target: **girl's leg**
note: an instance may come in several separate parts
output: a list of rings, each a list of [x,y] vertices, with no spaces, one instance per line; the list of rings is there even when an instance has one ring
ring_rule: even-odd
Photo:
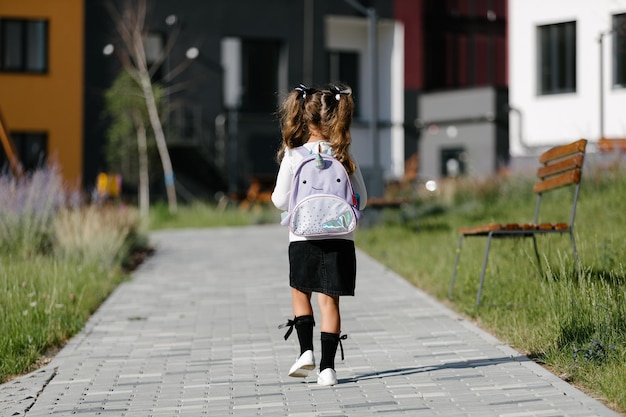
[[[330,367],[334,372],[334,361],[338,345],[340,340],[341,324],[339,305],[339,296],[331,296],[323,294],[318,294],[318,300],[322,316],[321,333],[321,341],[322,355],[320,365],[320,373]],[[333,373],[330,381],[326,381],[324,385],[336,383],[336,378]]]
[[[311,293],[306,293],[298,290],[294,288],[291,288],[292,296],[292,306],[294,317],[313,315],[313,311],[311,303]]]
[[[341,332],[341,322],[339,304],[339,296],[332,296],[320,293],[318,295],[318,303],[322,317],[321,330],[322,332],[338,334]]]
[[[292,307],[294,315],[294,323],[298,336],[300,346],[301,354],[308,350],[313,350],[313,328],[315,324],[313,315],[313,311],[310,300],[311,298],[311,293],[306,293],[293,288],[292,289]]]
[[[300,356],[290,369],[289,376],[296,377],[306,377],[309,370],[315,369],[315,361],[313,353],[313,329],[315,324],[313,314],[313,310],[310,301],[311,293],[306,293],[292,288],[292,307],[294,315],[293,325],[295,326],[300,346]]]

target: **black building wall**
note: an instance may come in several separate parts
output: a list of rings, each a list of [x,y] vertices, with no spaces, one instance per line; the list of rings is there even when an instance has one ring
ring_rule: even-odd
[[[223,75],[220,70],[221,44],[223,37],[241,38],[254,46],[254,41],[279,43],[284,50],[287,63],[286,79],[281,82],[290,89],[301,82],[329,83],[327,55],[324,46],[324,16],[331,14],[363,17],[348,1],[328,0],[213,0],[209,1],[185,0],[149,0],[147,28],[167,39],[173,28],[166,24],[166,17],[176,15],[180,31],[174,47],[160,72],[165,74],[186,60],[185,53],[191,46],[199,49],[199,57],[169,83],[185,87],[168,98],[174,103],[182,103],[194,113],[191,127],[197,131],[191,136],[199,137],[203,144],[198,148],[170,145],[176,177],[184,176],[184,170],[191,165],[199,165],[191,177],[212,176],[214,181],[200,181],[199,188],[206,187],[209,194],[220,188],[226,188],[233,169],[237,171],[236,186],[238,192],[245,189],[251,175],[274,176],[277,169],[274,155],[280,143],[280,133],[274,112],[283,91],[273,91],[264,86],[253,85],[243,94],[274,95],[269,103],[265,96],[255,101],[266,104],[263,109],[241,107],[235,114],[223,105]],[[102,151],[105,140],[106,121],[102,117],[102,95],[120,70],[120,65],[114,57],[102,55],[103,47],[117,38],[112,21],[102,2],[86,1],[85,124],[85,184],[93,184],[97,173],[106,168]],[[362,1],[364,7],[376,7],[378,15],[383,18],[392,16],[393,1]],[[232,153],[233,131],[236,132],[236,161],[226,161],[228,150]],[[254,76],[264,69],[255,64],[246,69]],[[170,129],[169,141],[184,136],[179,129],[173,135]],[[203,154],[205,162],[189,162]],[[261,52],[257,51],[256,61],[264,59]],[[304,31],[312,26],[312,36]],[[310,50],[313,56],[304,56]],[[223,125],[215,121],[226,121]],[[119,0],[120,5],[127,3]]]

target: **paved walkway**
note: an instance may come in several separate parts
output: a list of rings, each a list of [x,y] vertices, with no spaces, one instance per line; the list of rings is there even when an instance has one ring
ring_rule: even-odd
[[[46,368],[0,386],[0,416],[228,416],[399,416],[581,416],[619,416],[463,319],[359,251],[357,296],[342,299],[343,328],[350,338],[344,342],[346,361],[336,360],[339,383],[336,387],[318,387],[313,376],[303,381],[285,376],[298,352],[295,334],[286,343],[276,326],[291,316],[287,280],[286,229],[276,226],[159,232],[152,235],[158,251],[96,311],[84,330],[69,343]],[[319,337],[314,338],[319,351]]]

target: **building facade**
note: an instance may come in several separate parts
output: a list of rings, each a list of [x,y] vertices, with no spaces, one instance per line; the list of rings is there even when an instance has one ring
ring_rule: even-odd
[[[175,30],[179,36],[157,75],[166,78],[170,72],[185,68],[166,85],[177,91],[167,97],[169,112],[167,138],[176,177],[182,187],[197,196],[203,188],[210,193],[216,189],[240,195],[253,177],[271,183],[278,167],[274,157],[281,139],[275,110],[285,94],[300,83],[319,85],[334,81],[344,81],[352,86],[357,107],[352,130],[354,152],[371,182],[379,167],[386,180],[402,176],[404,159],[403,106],[403,25],[393,19],[393,1],[372,1],[365,7],[356,2],[319,0],[216,1],[206,2],[153,0],[147,25],[157,55]],[[116,37],[100,3],[86,2],[87,101],[86,141],[100,141],[99,96],[119,70],[119,62],[101,53],[103,46],[115,42]],[[368,8],[376,11],[376,50],[373,56],[369,41]],[[377,102],[376,141],[371,133],[372,103]],[[86,161],[97,160],[100,156],[90,147],[92,154],[85,156]],[[376,94],[371,88],[376,79]]]
[[[146,44],[153,61],[176,32],[176,42],[153,78],[171,91],[166,100],[166,134],[179,192],[189,198],[212,198],[217,190],[240,195],[254,177],[271,183],[278,166],[273,157],[281,141],[275,110],[283,95],[299,83],[318,84],[342,80],[352,86],[357,107],[353,125],[354,151],[370,184],[403,178],[405,161],[419,153],[419,175],[436,178],[460,175],[491,175],[511,164],[511,158],[527,154],[526,148],[560,143],[598,129],[597,96],[591,93],[594,75],[581,67],[576,76],[576,92],[561,90],[558,83],[537,94],[538,36],[544,36],[546,45],[570,34],[572,20],[597,17],[592,30],[581,24],[575,28],[579,48],[583,33],[598,31],[585,49],[577,49],[576,60],[580,66],[595,67],[590,57],[603,24],[620,17],[622,1],[601,0],[605,12],[587,10],[587,1],[557,1],[539,5],[536,1],[478,0],[266,0],[214,0],[210,2],[150,0],[146,24]],[[109,44],[119,47],[113,21],[102,2],[79,0],[33,0],[0,3],[0,56],[0,109],[24,161],[41,161],[41,155],[57,159],[66,178],[90,189],[99,172],[108,170],[103,153],[109,121],[103,115],[103,96],[121,70],[120,62],[103,50]],[[621,135],[619,118],[621,63],[609,64],[609,53],[621,50],[613,35],[605,34],[606,77],[604,126],[607,135]],[[13,39],[21,39],[23,51],[44,44],[43,52],[22,58],[16,55]],[[568,108],[568,116],[548,117],[549,109]],[[579,126],[585,116],[590,120],[587,131]]]
[[[146,27],[148,54],[159,54],[175,30],[179,34],[172,50],[153,77],[172,92],[167,99],[166,133],[176,176],[182,193],[206,197],[217,191],[242,192],[252,176],[274,176],[278,166],[273,158],[281,140],[275,110],[283,95],[299,83],[322,84],[333,81],[344,81],[352,85],[357,108],[353,127],[354,151],[368,174],[380,170],[388,180],[402,175],[404,155],[403,115],[403,25],[393,19],[394,2],[380,0],[367,2],[322,0],[214,1],[209,2],[149,0]],[[91,188],[99,172],[108,170],[103,152],[108,121],[103,115],[103,95],[122,68],[113,56],[103,53],[104,46],[117,43],[114,22],[102,2],[78,0],[35,0],[26,2],[1,2],[0,7],[0,111],[26,169],[32,169],[45,160],[56,159],[66,180]],[[368,12],[376,10],[375,49],[371,48]],[[170,81],[165,81],[171,73],[185,67]],[[377,124],[369,123],[372,116],[377,118]],[[121,7],[126,1],[115,2]]]
[[[506,0],[448,0],[444,1],[426,0],[414,2],[406,0],[403,5],[403,14],[412,20],[411,40],[406,39],[413,49],[405,51],[407,57],[412,55],[410,75],[407,79],[407,103],[415,115],[413,121],[418,133],[419,173],[424,179],[463,176],[491,176],[509,164],[508,134],[507,24],[508,14],[508,4]]]
[[[626,137],[626,126],[623,110],[626,106],[626,0],[600,0],[591,2],[583,0],[557,0],[548,2],[536,0],[510,0],[509,43],[511,52],[509,66],[511,122],[510,148],[513,160],[521,163],[525,156],[537,154],[538,150],[547,146],[562,144],[581,138],[587,138],[592,146],[602,137],[621,138]]]
[[[0,3],[0,115],[11,135],[22,164],[27,171],[32,170],[49,160],[54,160],[69,184],[75,186],[81,186],[83,170],[83,100],[84,82],[83,61],[84,39],[82,35],[84,26],[84,0],[51,1],[47,0],[32,0],[27,2],[7,1]],[[4,162],[5,155],[0,151],[0,159]]]

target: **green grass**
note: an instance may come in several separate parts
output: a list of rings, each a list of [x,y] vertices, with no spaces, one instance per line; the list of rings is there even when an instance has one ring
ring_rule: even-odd
[[[127,275],[123,272],[122,265],[134,249],[145,244],[145,238],[140,230],[136,210],[124,208],[100,208],[92,206],[77,210],[61,209],[51,216],[50,225],[44,228],[50,231],[45,240],[51,243],[46,250],[0,253],[0,335],[0,382],[4,382],[13,377],[37,368],[49,353],[60,347],[83,327],[88,318]]]
[[[36,256],[25,259],[4,257],[0,258],[0,333],[0,382],[6,381],[12,376],[22,374],[36,368],[47,351],[61,346],[72,336],[82,329],[87,319],[93,312],[124,277],[119,271],[106,268],[101,265],[55,259],[47,256]]]
[[[19,179],[0,175],[0,295],[0,383],[37,368],[54,352],[81,329],[88,318],[126,276],[122,267],[133,251],[147,244],[147,238],[135,208],[115,205],[91,206],[81,204],[79,196],[67,195],[57,169],[43,169]]]
[[[240,208],[236,206],[224,206],[222,207],[207,203],[201,202],[197,202],[189,205],[182,205],[178,207],[178,211],[173,214],[168,211],[167,205],[161,203],[151,207],[149,219],[149,226],[151,230],[186,228],[195,227],[213,227],[236,226],[244,226],[254,224],[277,223],[280,219],[280,215],[277,210],[266,206],[258,205],[246,210]]]
[[[527,239],[506,239],[492,241],[481,306],[474,306],[486,240],[486,238],[465,238],[452,302],[447,298],[458,239],[458,227],[493,222],[531,222],[535,203],[530,180],[521,178],[496,181],[486,184],[459,184],[453,198],[432,198],[400,211],[383,213],[381,224],[359,230],[357,242],[361,248],[420,288],[446,303],[504,341],[541,363],[563,378],[602,399],[618,410],[626,411],[626,270],[624,262],[626,251],[626,175],[620,170],[587,173],[583,182],[574,232],[583,269],[577,274],[568,235],[538,235],[543,274],[539,273],[531,241]],[[548,216],[544,219],[565,220],[560,212],[566,213],[572,204],[563,200],[567,193],[559,192],[558,201],[545,201]]]

